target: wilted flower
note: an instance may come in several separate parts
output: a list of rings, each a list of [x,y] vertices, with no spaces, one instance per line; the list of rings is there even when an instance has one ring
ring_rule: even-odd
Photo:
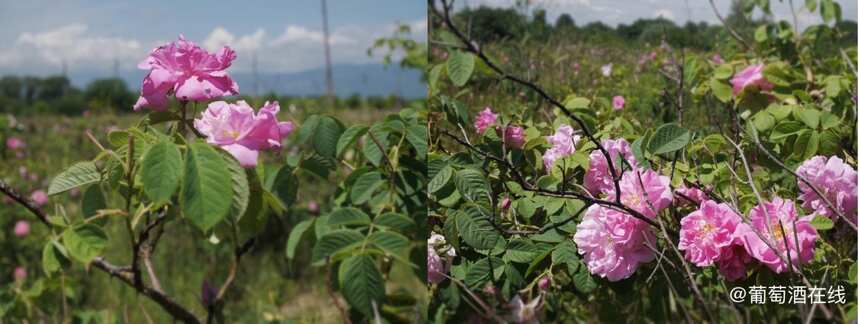
[[[722,250],[722,254],[717,262],[719,272],[729,281],[736,281],[746,278],[747,274],[746,266],[753,261],[743,246],[741,239],[735,236],[735,238],[732,244]]]
[[[817,188],[836,209],[850,221],[855,224],[857,215],[857,172],[837,156],[828,158],[821,156],[815,156],[801,164],[797,169],[797,173]],[[809,186],[801,180],[797,180],[800,191],[799,200],[803,200],[802,207],[837,221],[837,213],[831,210],[826,202]]]
[[[582,221],[578,225],[573,239],[578,248],[578,252],[584,256],[584,261],[591,273],[612,281],[616,281],[630,277],[640,265],[654,259],[654,254],[644,243],[655,244],[655,237],[651,230],[646,223],[627,214],[613,209],[594,204],[586,211]]]
[[[499,115],[492,112],[491,107],[486,106],[485,109],[478,113],[478,115],[474,123],[474,126],[478,134],[483,134],[487,128],[496,123],[497,119]]]
[[[34,202],[37,206],[41,206],[47,204],[49,200],[47,195],[44,191],[40,189],[41,190],[36,190],[32,192],[30,196],[30,200]]]
[[[500,203],[500,208],[504,211],[508,210],[511,204],[511,201],[509,197],[504,197]]]
[[[205,135],[208,143],[217,145],[229,152],[239,161],[242,166],[248,168],[256,166],[259,151],[280,148],[282,139],[290,134],[295,126],[290,122],[279,122],[276,115],[280,109],[277,102],[266,102],[262,108],[255,114],[253,109],[244,101],[239,101],[235,104],[218,101],[210,103],[200,119],[195,120],[194,125],[201,133]]]
[[[427,255],[427,270],[428,268],[427,279],[429,283],[438,283],[444,281],[450,266],[449,262],[446,262],[438,252],[441,251],[449,257],[451,258],[456,256],[456,253],[452,246],[448,246],[444,237],[432,231],[430,238],[427,241],[428,254]]]
[[[499,126],[495,128],[498,135],[503,138],[503,141],[506,146],[511,148],[520,149],[524,146],[525,142],[525,136],[523,127],[513,125],[509,125],[505,127]]]
[[[604,77],[608,77],[610,76],[612,72],[612,68],[613,64],[611,63],[604,65],[601,68],[601,72]]]
[[[750,212],[751,225],[743,223],[739,224],[736,235],[740,236],[746,250],[748,254],[778,274],[788,270],[788,264],[782,261],[781,257],[786,257],[789,253],[791,262],[795,266],[810,262],[814,255],[814,247],[817,236],[816,230],[811,226],[810,221],[814,215],[798,218],[793,201],[776,197],[770,202],[766,202],[753,208]]]
[[[701,204],[700,208],[681,219],[680,239],[677,249],[685,251],[685,258],[700,267],[710,266],[724,254],[724,250],[728,250],[734,240],[734,233],[737,226],[741,221],[741,217],[734,212],[728,205],[706,200]]]
[[[26,143],[22,140],[20,138],[14,137],[10,137],[6,139],[6,147],[9,149],[14,150],[18,150],[23,148],[26,147]]]
[[[25,220],[21,220],[17,221],[14,227],[14,235],[18,237],[22,237],[27,236],[30,232],[30,223]]]
[[[733,93],[736,97],[742,90],[752,86],[756,87],[760,90],[768,91],[772,89],[773,85],[765,79],[762,73],[765,64],[758,64],[749,66],[740,72],[734,75],[730,82],[733,86]]]
[[[511,310],[510,320],[515,323],[520,324],[538,324],[539,320],[537,317],[537,309],[540,303],[540,295],[526,304],[521,299],[518,295],[512,299],[508,305]]]
[[[601,193],[613,192],[614,188],[614,184],[605,155],[600,150],[596,149],[589,154],[589,167],[584,179],[584,186],[594,195]],[[631,149],[630,145],[626,140],[622,139],[608,139],[601,141],[601,145],[605,148],[612,160],[617,176],[622,175],[623,165],[620,157],[622,157],[629,165],[633,169],[637,167],[637,162]]]
[[[574,131],[572,127],[562,123],[553,136],[547,136],[547,141],[552,147],[545,152],[543,156],[543,163],[547,171],[551,171],[556,161],[575,153],[575,146],[581,137],[578,135],[573,135]]]
[[[625,100],[623,96],[617,95],[619,96],[614,96],[612,100],[612,103],[614,110],[621,110],[624,108],[625,104]]]
[[[145,60],[138,64],[138,68],[149,71],[143,82],[139,99],[134,106],[134,110],[147,107],[157,110],[166,110],[168,102],[167,94],[174,93],[177,99],[184,101],[204,101],[238,94],[238,86],[224,70],[228,68],[236,57],[235,52],[230,48],[225,46],[214,55],[194,43],[186,40],[181,34],[178,41],[164,45],[153,50]]]

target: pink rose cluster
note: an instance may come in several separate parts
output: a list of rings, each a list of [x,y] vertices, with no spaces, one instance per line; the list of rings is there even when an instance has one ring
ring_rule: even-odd
[[[168,96],[173,95],[182,102],[195,101],[200,102],[238,94],[238,86],[225,71],[236,58],[236,53],[230,48],[226,46],[213,55],[194,43],[186,40],[180,35],[178,41],[154,49],[138,67],[149,71],[142,84],[140,97],[133,109],[149,108],[161,111],[166,110],[169,102]],[[256,166],[260,150],[280,149],[282,140],[296,128],[292,122],[280,122],[276,116],[280,109],[278,102],[268,102],[257,112],[244,101],[229,103],[222,101],[216,101],[208,104],[201,117],[194,120],[194,126],[206,139],[208,143],[219,146],[236,158],[244,168],[251,168]]]
[[[618,95],[613,97],[612,101],[613,109],[617,111],[622,110],[625,106],[625,98],[622,96]]]
[[[759,90],[767,91],[772,90],[774,86],[762,74],[764,68],[764,64],[758,64],[749,66],[733,76],[733,77],[730,81],[732,85],[733,95],[736,96],[743,90],[751,87],[755,87]]]
[[[502,140],[505,146],[509,148],[520,149],[525,145],[525,139],[524,128],[516,125],[509,125],[505,126],[501,125],[497,125],[495,128],[496,133]],[[497,114],[492,111],[491,107],[487,106],[484,110],[480,111],[474,123],[474,127],[478,134],[484,134],[487,129],[496,124],[500,114]]]
[[[290,134],[295,126],[290,122],[279,122],[276,116],[280,108],[277,102],[266,102],[260,110],[255,113],[254,109],[244,101],[238,101],[235,105],[222,101],[217,101],[209,104],[207,108],[199,119],[195,119],[194,124],[199,131],[205,135],[208,143],[217,145],[230,153],[238,160],[243,167],[250,168],[256,166],[260,150],[269,150],[281,147],[282,139]]]
[[[167,109],[169,93],[175,94],[176,98],[183,101],[204,101],[238,94],[238,86],[224,70],[228,68],[236,57],[235,52],[230,48],[225,46],[217,54],[212,54],[192,42],[186,41],[181,34],[178,41],[154,49],[146,59],[138,64],[138,68],[149,71],[143,82],[139,99],[134,106],[134,111],[146,107],[162,111]]]
[[[478,134],[482,134],[491,126],[496,123],[499,114],[494,114],[490,107],[486,106],[484,110],[480,111],[474,123],[474,126]]]
[[[788,271],[791,263],[795,267],[808,263],[813,259],[817,231],[809,224],[813,215],[799,218],[793,201],[775,197],[770,201],[756,206],[749,212],[750,223],[745,223],[740,216],[727,205],[709,200],[702,202],[699,209],[683,218],[681,222],[680,241],[677,248],[685,252],[685,258],[699,267],[704,267],[716,264],[721,274],[729,281],[743,280],[747,276],[746,266],[753,261],[757,261],[777,273]],[[789,258],[791,262],[784,262]]]
[[[815,156],[801,164],[796,172],[821,192],[824,197],[829,201],[836,210],[832,210],[826,202],[816,193],[812,187],[798,179],[798,184],[800,191],[799,198],[802,202],[802,207],[813,212],[830,218],[834,221],[838,220],[838,213],[846,217],[848,221],[855,225],[857,220],[857,171],[844,162],[841,158],[835,156],[828,158],[821,156]]]
[[[590,272],[612,281],[616,281],[630,277],[640,265],[652,261],[655,257],[652,249],[656,243],[655,236],[649,224],[623,211],[600,205],[592,205],[586,212],[573,238]],[[613,158],[614,167],[621,178],[618,184],[620,188],[620,199],[623,204],[647,218],[655,219],[660,211],[669,206],[673,201],[669,178],[649,169],[645,170],[638,167],[627,142],[621,138],[617,140],[604,140],[602,144]],[[601,151],[595,149],[590,155],[590,165],[585,177],[585,187],[595,195],[607,195],[609,200],[614,200],[616,196],[614,184],[607,161]],[[631,169],[621,174],[619,156],[626,158]]]
[[[551,171],[556,162],[557,161],[573,154],[576,150],[575,146],[580,139],[580,135],[574,135],[574,131],[572,127],[565,124],[561,124],[553,135],[546,137],[547,141],[551,146],[543,155],[543,160],[544,166],[547,171]]]

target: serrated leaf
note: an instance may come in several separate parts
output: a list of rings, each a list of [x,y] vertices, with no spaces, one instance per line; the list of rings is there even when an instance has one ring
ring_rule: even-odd
[[[141,174],[141,179],[144,191],[151,201],[157,204],[163,204],[168,202],[179,186],[182,176],[183,169],[181,153],[176,145],[171,142],[166,141],[162,141],[150,147],[144,155],[140,170]]]
[[[298,223],[291,231],[287,240],[286,251],[286,257],[290,260],[294,258],[296,249],[301,242],[301,239],[304,233],[313,225],[314,219],[309,219]]]
[[[185,162],[185,176],[182,188],[180,201],[183,214],[193,224],[202,231],[206,232],[225,218],[229,213],[233,194],[231,186],[226,184],[231,184],[230,171],[223,157],[213,148],[207,144],[201,143],[189,144]]]
[[[231,155],[223,154],[227,166],[230,172],[231,184],[233,190],[230,208],[230,216],[234,219],[239,219],[246,213],[250,198],[250,189],[246,169],[243,168],[238,161],[234,159]]]
[[[348,258],[341,263],[338,276],[341,289],[344,297],[353,308],[368,317],[373,317],[373,304],[376,304],[377,309],[381,309],[385,298],[384,281],[371,256],[367,255],[357,255]]]
[[[490,216],[489,211],[479,206],[471,205],[462,210],[456,211],[454,216],[459,234],[466,243],[476,249],[493,249],[501,237],[491,223],[488,217]]]
[[[88,162],[79,162],[74,164],[54,178],[49,186],[48,195],[53,195],[67,191],[71,189],[101,181],[101,175],[93,162],[86,161]]]
[[[402,214],[393,212],[389,212],[378,216],[372,221],[376,225],[390,228],[404,233],[415,227],[415,222],[410,218]]]
[[[513,239],[509,241],[506,247],[505,255],[505,259],[513,262],[524,263],[529,263],[533,259],[537,252],[534,243],[529,240],[519,238],[521,239]]]
[[[458,191],[468,200],[473,202],[480,201],[488,201],[489,197],[488,184],[482,172],[474,169],[464,169],[457,171],[454,175],[454,183]]]
[[[573,276],[573,281],[575,285],[576,289],[585,294],[589,293],[596,288],[596,284],[588,271],[577,271]]]
[[[810,225],[819,231],[826,231],[831,229],[834,227],[834,223],[830,218],[821,215],[817,215],[811,220]]]
[[[337,154],[337,145],[343,131],[343,127],[341,123],[333,117],[327,116],[321,116],[314,133],[313,140],[314,148],[319,155],[329,158],[335,158]]]
[[[283,165],[277,172],[272,183],[272,193],[286,206],[290,206],[295,202],[299,187],[299,179],[295,175],[292,168],[288,165]]]
[[[68,259],[67,254],[62,246],[53,241],[48,241],[45,245],[42,252],[42,264],[43,270],[47,276],[51,276],[51,274],[61,269],[66,268],[70,265],[70,260]]]
[[[691,135],[689,131],[673,123],[669,123],[663,125],[658,128],[651,138],[648,147],[649,151],[654,154],[663,154],[673,152],[681,149],[687,145],[691,139]]]
[[[712,92],[715,97],[721,102],[725,103],[731,100],[733,96],[732,87],[723,81],[714,78],[710,80],[709,86]]]
[[[394,255],[401,255],[408,246],[409,244],[409,239],[398,233],[390,231],[379,231],[369,235],[369,241],[387,253]]]
[[[419,124],[415,125],[414,124],[406,128],[406,138],[415,150],[417,159],[423,160],[427,153],[428,148],[427,127]]]
[[[71,256],[80,262],[87,264],[102,253],[107,246],[108,238],[106,233],[98,226],[90,224],[85,224],[66,229],[63,233],[63,242],[68,251]]]
[[[82,217],[87,218],[96,215],[98,210],[105,209],[106,207],[106,203],[104,195],[99,185],[92,185],[87,188],[83,195],[81,202],[81,207]]]
[[[351,202],[355,205],[360,205],[370,200],[378,188],[385,184],[382,173],[377,171],[364,173],[359,177],[355,181],[351,188],[350,195]]]
[[[448,183],[454,172],[453,168],[449,165],[445,165],[445,166],[441,168],[429,182],[427,188],[428,193],[434,193],[441,189]]]
[[[385,154],[387,154],[389,146],[389,142],[388,138],[389,132],[382,124],[375,124],[369,129],[362,142],[362,153],[374,166],[378,167],[382,165]]]
[[[344,131],[341,135],[337,142],[336,151],[336,156],[341,156],[346,149],[351,145],[358,139],[366,133],[369,128],[367,126],[359,125],[353,125]]]
[[[450,54],[446,64],[447,68],[447,73],[450,79],[455,86],[460,87],[466,84],[470,78],[475,66],[475,57],[470,53],[455,50],[450,52]]]
[[[341,229],[339,230],[331,230],[320,237],[313,249],[312,254],[312,262],[315,263],[339,252],[344,249],[364,240],[364,235],[357,231],[345,229]]]
[[[330,213],[328,221],[328,226],[353,225],[362,225],[370,224],[371,221],[368,215],[359,209],[351,207],[337,209]]]

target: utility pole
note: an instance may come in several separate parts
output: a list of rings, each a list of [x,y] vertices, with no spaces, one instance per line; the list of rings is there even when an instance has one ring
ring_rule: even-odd
[[[333,71],[332,71],[330,50],[329,37],[328,21],[327,12],[327,7],[326,0],[321,0],[322,6],[323,29],[324,37],[325,58],[326,64],[326,94],[329,100],[329,104],[333,106],[335,97],[334,96]]]
[[[118,59],[114,59],[113,64],[113,78],[118,79],[119,77],[119,61]]]

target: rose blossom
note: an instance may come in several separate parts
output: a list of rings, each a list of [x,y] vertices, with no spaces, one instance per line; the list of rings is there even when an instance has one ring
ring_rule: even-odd
[[[624,172],[619,184],[621,192],[620,199],[623,204],[650,218],[654,218],[663,209],[669,206],[673,201],[673,196],[670,187],[670,180],[667,176],[663,176],[652,170],[648,169],[643,171],[636,168],[636,169]],[[609,193],[610,200],[614,200],[614,191],[612,187]]]
[[[513,125],[509,125],[506,127],[496,127],[496,133],[501,137],[506,146],[512,148],[516,149],[520,149],[524,146],[525,142],[525,136],[523,127]]]
[[[836,156],[828,158],[821,156],[816,156],[804,162],[798,167],[796,172],[818,189],[835,208],[850,221],[855,224],[857,216],[857,172],[840,158]],[[803,201],[802,207],[834,220],[838,219],[837,214],[829,208],[828,204],[809,186],[801,180],[797,180],[800,191],[798,199]]]
[[[540,290],[545,291],[546,291],[549,289],[551,282],[551,280],[548,275],[543,277],[538,281],[538,286]]]
[[[734,76],[730,81],[733,86],[733,92],[734,96],[738,95],[742,90],[750,86],[754,86],[761,90],[768,91],[772,89],[773,85],[765,79],[762,73],[765,64],[758,64],[749,66],[740,72],[734,75]]]
[[[557,160],[564,158],[575,153],[575,146],[581,137],[578,135],[573,135],[574,129],[570,126],[562,123],[553,136],[546,136],[547,141],[552,147],[545,152],[543,157],[544,166],[548,172],[551,170]]]
[[[779,256],[786,257],[789,251],[791,263],[795,266],[808,263],[813,259],[815,242],[817,238],[817,231],[809,224],[814,215],[798,218],[793,200],[786,200],[776,197],[770,202],[766,202],[753,208],[750,212],[751,225],[743,223],[739,224],[735,235],[740,237],[748,254],[777,273],[789,270],[787,266]],[[773,247],[778,253],[773,251]]]
[[[193,43],[185,40],[181,34],[178,41],[161,46],[153,50],[145,60],[138,64],[138,68],[149,71],[143,82],[139,99],[134,106],[134,110],[147,107],[157,110],[166,110],[168,102],[167,94],[174,93],[177,99],[184,101],[203,101],[238,94],[238,86],[224,70],[228,68],[236,57],[235,52],[230,48],[225,46],[214,55]]]
[[[600,150],[596,149],[589,154],[589,167],[584,179],[584,185],[592,194],[596,195],[602,193],[612,192],[614,189],[614,185],[605,155]],[[621,161],[617,156],[622,156],[632,168],[637,167],[637,162],[629,144],[626,140],[621,138],[616,140],[608,139],[601,141],[601,143],[611,157],[617,175],[620,176],[622,168]]]
[[[686,205],[693,204],[697,205],[704,201],[708,199],[707,194],[702,190],[695,187],[689,187],[682,185],[675,190],[675,194],[679,197],[678,201],[679,205]]]
[[[614,96],[612,100],[612,103],[614,110],[621,110],[624,108],[625,104],[625,100],[623,96],[617,95],[619,96]]]
[[[259,151],[280,148],[282,139],[290,134],[294,128],[293,122],[279,122],[276,117],[280,107],[276,101],[271,103],[267,102],[257,113],[244,101],[238,101],[235,105],[222,101],[210,103],[200,119],[195,119],[194,125],[202,134],[206,135],[208,143],[218,145],[233,155],[244,168],[256,167]]]
[[[446,274],[449,270],[450,264],[441,258],[443,257],[438,254],[438,251],[442,251],[447,257],[452,258],[456,256],[456,253],[452,246],[447,245],[445,238],[441,235],[431,231],[431,235],[427,242],[428,249],[427,262],[427,270],[428,268],[427,279],[429,283],[438,283],[444,281],[446,278]]]
[[[47,204],[49,200],[47,194],[42,190],[36,190],[31,193],[30,198],[37,206],[41,206]]]
[[[13,231],[15,236],[19,237],[23,237],[28,235],[30,232],[30,227],[29,222],[28,222],[24,220],[20,220],[16,222],[16,223]]]
[[[478,115],[474,123],[474,126],[478,134],[483,134],[487,128],[496,123],[497,119],[499,115],[492,112],[491,107],[486,106],[485,109],[478,113]]]
[[[735,238],[731,245],[722,249],[722,254],[717,262],[719,272],[729,281],[735,281],[743,279],[747,277],[746,265],[752,261],[752,258],[748,255],[739,238],[735,236]]]
[[[578,248],[578,252],[584,256],[584,260],[590,272],[612,281],[616,281],[627,278],[632,275],[641,264],[651,261],[656,256],[644,243],[655,244],[655,237],[646,223],[627,214],[595,204],[588,208],[582,220],[578,225],[573,239]]]
[[[734,240],[733,235],[737,226],[741,221],[741,217],[734,212],[728,205],[706,200],[701,204],[700,208],[681,219],[680,240],[677,249],[685,251],[685,258],[700,267],[710,266],[724,254],[723,250],[727,250]]]
[[[11,150],[17,150],[26,147],[26,145],[24,141],[16,137],[10,137],[6,139],[6,147],[10,149]]]

